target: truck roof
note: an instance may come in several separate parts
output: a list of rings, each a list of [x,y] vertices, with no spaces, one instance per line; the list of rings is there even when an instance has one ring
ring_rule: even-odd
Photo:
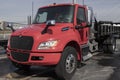
[[[54,3],[49,5],[41,7],[40,8],[52,7],[57,6],[61,6],[70,5],[73,6],[71,5],[76,5],[83,6],[79,4],[66,3],[67,4],[58,4]]]

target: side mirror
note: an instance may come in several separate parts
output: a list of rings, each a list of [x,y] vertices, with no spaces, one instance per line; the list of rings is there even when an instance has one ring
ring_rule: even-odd
[[[11,29],[13,33],[15,30],[16,29],[14,29],[12,24],[8,24],[7,27]]]
[[[47,26],[55,26],[55,20],[48,20],[46,23]]]
[[[93,9],[91,7],[87,7],[88,13],[88,21],[87,26],[90,27],[92,26],[93,18],[94,14],[93,13]]]
[[[79,25],[75,26],[75,29],[82,29],[87,27],[91,27],[90,26],[88,23],[84,22]]]

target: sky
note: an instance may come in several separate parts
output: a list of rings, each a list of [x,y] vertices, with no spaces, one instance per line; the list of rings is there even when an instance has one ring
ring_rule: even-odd
[[[38,8],[42,6],[49,5],[53,3],[72,3],[72,0],[0,0],[0,21],[6,21],[13,22],[22,23],[26,23],[27,21],[27,16],[33,15],[32,14],[32,2],[34,3],[33,12],[35,16],[36,13]],[[98,20],[107,20],[112,21],[116,22],[114,21],[120,22],[120,0],[84,0],[84,2],[84,4],[92,7],[96,16]],[[83,2],[82,2],[83,0],[77,0],[77,3],[82,4]]]

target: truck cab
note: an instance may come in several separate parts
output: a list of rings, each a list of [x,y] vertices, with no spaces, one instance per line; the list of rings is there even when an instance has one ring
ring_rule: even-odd
[[[12,61],[13,65],[20,69],[24,69],[25,70],[31,68],[29,67],[33,65],[42,66],[55,66],[55,71],[59,78],[64,79],[71,79],[71,78],[75,72],[79,61],[79,64],[83,59],[84,56],[88,55],[89,49],[89,44],[88,46],[90,29],[89,27],[91,26],[91,19],[89,15],[88,17],[88,8],[85,6],[84,6],[77,4],[54,4],[52,5],[51,5],[39,8],[35,18],[33,22],[33,24],[29,25],[26,27],[19,30],[14,31],[11,36],[8,42],[7,53],[8,56],[11,61]]]

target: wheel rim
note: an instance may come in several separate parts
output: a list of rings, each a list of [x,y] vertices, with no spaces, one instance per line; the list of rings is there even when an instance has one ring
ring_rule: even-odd
[[[115,44],[113,44],[112,47],[113,50],[115,50]]]
[[[66,65],[65,65],[67,73],[72,73],[75,69],[76,63],[76,59],[74,55],[73,54],[69,54],[67,58],[66,59]]]

